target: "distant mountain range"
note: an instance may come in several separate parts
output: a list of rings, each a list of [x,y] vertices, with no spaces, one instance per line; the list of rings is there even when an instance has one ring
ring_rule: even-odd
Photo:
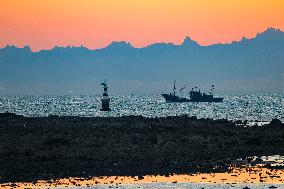
[[[6,46],[0,50],[0,95],[16,94],[98,94],[102,91],[99,83],[105,79],[109,81],[111,93],[158,93],[171,90],[173,81],[176,80],[180,88],[185,84],[192,87],[197,85],[204,89],[208,89],[213,83],[219,92],[228,92],[232,93],[245,92],[284,92],[284,32],[274,28],[270,28],[251,39],[242,38],[242,40],[228,44],[218,44],[207,46],[201,46],[187,36],[181,45],[176,45],[169,43],[157,43],[144,48],[135,48],[128,42],[114,42],[102,49],[90,50],[84,47],[55,47],[50,50],[44,50],[37,52],[32,52],[30,47],[19,48],[14,46]]]

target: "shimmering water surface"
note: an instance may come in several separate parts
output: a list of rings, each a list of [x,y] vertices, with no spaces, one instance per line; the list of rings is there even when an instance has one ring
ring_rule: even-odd
[[[262,121],[269,121],[273,118],[278,118],[284,121],[284,94],[265,94],[261,95],[218,95],[224,97],[224,103],[166,103],[162,96],[158,95],[120,95],[112,96],[111,101],[111,107],[112,111],[108,112],[100,112],[100,96],[0,96],[0,112],[8,111],[27,116],[44,116],[53,115],[76,116],[116,116],[139,115],[150,117],[162,117],[167,116],[182,115],[186,114],[190,116],[196,116],[199,118],[210,118],[217,119],[226,118],[232,120],[237,120],[237,119],[253,121],[257,120]]]

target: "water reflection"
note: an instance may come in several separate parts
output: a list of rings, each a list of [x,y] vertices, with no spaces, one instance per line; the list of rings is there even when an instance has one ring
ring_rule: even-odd
[[[257,120],[262,121],[270,121],[271,119],[276,117],[284,121],[284,95],[276,94],[268,95],[230,95],[224,96],[224,103],[166,103],[161,95],[117,95],[112,97],[111,102],[111,107],[112,111],[108,112],[100,112],[100,96],[4,96],[0,97],[0,112],[4,112],[7,111],[28,116],[47,116],[50,114],[54,115],[73,116],[116,116],[139,115],[150,117],[159,117],[181,115],[197,116],[199,118],[207,118],[220,119],[227,118],[231,120],[237,120],[237,119],[253,121]]]

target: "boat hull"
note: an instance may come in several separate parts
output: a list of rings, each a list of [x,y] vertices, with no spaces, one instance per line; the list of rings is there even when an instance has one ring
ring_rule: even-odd
[[[165,98],[166,102],[217,102],[215,103],[220,102],[224,101],[223,100],[223,98],[207,98],[191,99],[185,98],[177,96],[170,94],[163,94],[161,95]]]
[[[191,99],[190,102],[222,102],[223,100],[223,98],[212,98],[208,99],[197,99],[195,100]]]
[[[190,102],[190,99],[184,98],[169,94],[163,94],[161,95],[165,98],[166,102]]]

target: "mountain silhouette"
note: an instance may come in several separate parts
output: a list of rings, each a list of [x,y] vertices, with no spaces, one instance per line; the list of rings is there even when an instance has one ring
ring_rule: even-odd
[[[50,50],[42,50],[38,52],[32,52],[30,47],[19,48],[15,46],[6,46],[0,50],[0,94],[90,94],[97,94],[101,92],[99,82],[105,79],[110,81],[111,93],[158,93],[171,89],[172,82],[176,79],[181,86],[187,83],[189,87],[198,85],[205,89],[214,84],[219,91],[226,92],[284,92],[284,32],[274,28],[268,28],[267,30],[258,34],[252,39],[243,38],[239,41],[226,44],[216,44],[203,47],[189,37],[184,38],[183,44],[177,45],[170,43],[156,43],[143,48],[136,48],[127,42],[113,42],[105,48],[93,50],[83,47],[55,47]]]

